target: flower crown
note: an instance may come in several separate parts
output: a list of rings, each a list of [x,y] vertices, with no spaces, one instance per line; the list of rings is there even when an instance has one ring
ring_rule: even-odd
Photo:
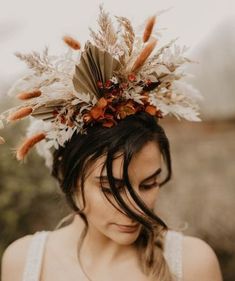
[[[180,66],[187,62],[194,62],[183,56],[187,49],[175,45],[175,39],[153,52],[158,42],[159,33],[153,31],[158,16],[153,16],[148,19],[140,35],[135,34],[132,24],[127,18],[116,16],[117,24],[116,29],[108,13],[100,5],[100,12],[98,22],[100,30],[96,33],[90,28],[92,41],[87,41],[82,51],[78,41],[69,36],[64,36],[63,39],[68,48],[66,52],[59,56],[49,55],[47,46],[41,54],[34,52],[27,54],[16,53],[17,57],[25,62],[30,69],[30,73],[17,81],[7,93],[11,96],[15,96],[22,101],[20,105],[9,109],[0,115],[0,127],[4,127],[3,120],[11,122],[28,116],[31,122],[27,130],[27,138],[16,150],[16,156],[18,160],[23,160],[31,148],[35,145],[38,153],[46,159],[46,165],[51,168],[52,162],[51,148],[57,149],[70,139],[74,133],[86,134],[86,128],[97,122],[108,128],[115,126],[122,119],[129,115],[144,111],[157,118],[162,118],[167,114],[193,121],[201,121],[195,99],[201,97],[200,93],[191,86],[180,79],[186,76]],[[0,135],[0,143],[5,143],[4,139]]]

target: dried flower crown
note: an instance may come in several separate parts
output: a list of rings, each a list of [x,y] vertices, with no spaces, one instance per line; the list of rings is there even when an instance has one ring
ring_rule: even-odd
[[[191,86],[180,79],[187,75],[179,67],[186,62],[193,62],[183,55],[187,49],[174,45],[176,39],[158,49],[153,55],[153,51],[158,44],[158,40],[153,31],[157,17],[153,16],[148,19],[141,36],[136,35],[130,21],[124,17],[116,17],[118,25],[117,31],[108,13],[107,14],[100,5],[100,14],[98,20],[100,30],[96,33],[90,29],[93,42],[87,41],[82,52],[80,43],[68,35],[62,38],[68,47],[68,51],[59,56],[50,56],[46,47],[42,54],[35,52],[29,54],[16,53],[17,57],[25,62],[31,70],[30,74],[17,81],[9,91],[9,95],[15,95],[23,102],[18,106],[11,108],[0,115],[0,127],[4,127],[3,120],[9,122],[29,117],[31,122],[27,130],[27,138],[16,150],[16,156],[18,160],[24,159],[30,149],[35,145],[38,153],[46,159],[46,165],[51,168],[52,162],[51,148],[58,149],[59,145],[63,146],[72,136],[75,132],[86,133],[86,128],[97,122],[108,128],[114,126],[122,119],[139,111],[144,111],[158,118],[162,118],[169,114],[192,121],[201,121],[195,99],[201,97],[200,93]],[[0,143],[5,143],[4,139],[0,135]]]

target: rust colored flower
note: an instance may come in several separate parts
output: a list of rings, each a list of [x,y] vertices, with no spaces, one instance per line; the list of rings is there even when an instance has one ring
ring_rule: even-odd
[[[156,111],[157,113],[156,107],[151,105],[147,105],[145,109],[145,111],[149,113],[149,114],[154,116],[155,114],[156,116]]]
[[[97,106],[93,107],[90,111],[90,114],[92,118],[96,120],[104,117],[104,112],[103,108]]]
[[[42,140],[46,137],[46,134],[44,132],[40,132],[25,140],[22,144],[17,150],[16,154],[17,160],[21,160],[26,156],[29,151],[34,145]]]
[[[17,93],[17,98],[21,99],[22,100],[26,100],[36,97],[38,97],[43,93],[39,90],[34,90],[32,91],[26,92],[22,92],[18,94]]]
[[[108,103],[106,99],[103,97],[99,99],[96,105],[98,107],[102,108],[106,107]]]
[[[73,38],[69,36],[64,36],[63,39],[64,42],[70,47],[75,50],[79,50],[81,47],[80,43],[76,40]]]
[[[33,110],[32,107],[24,107],[15,112],[9,115],[7,119],[9,121],[13,121],[21,119],[31,114]]]
[[[128,80],[131,82],[137,81],[136,80],[136,75],[134,73],[130,73],[128,76]]]
[[[102,89],[103,87],[103,83],[101,81],[97,81],[97,84],[98,88]]]
[[[110,88],[112,85],[112,83],[109,79],[105,84],[105,88]]]
[[[133,102],[129,100],[126,104],[120,105],[117,107],[117,116],[121,118],[122,119],[124,119],[126,116],[136,113],[137,110],[136,109],[134,106]]]

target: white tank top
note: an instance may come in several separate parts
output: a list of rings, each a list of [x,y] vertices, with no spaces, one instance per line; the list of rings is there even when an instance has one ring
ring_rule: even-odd
[[[48,235],[51,231],[37,231],[33,236],[29,247],[24,270],[23,277],[23,281],[40,281],[41,265],[42,265],[43,255],[45,247],[45,243]],[[171,271],[174,276],[175,276],[177,281],[182,281],[182,243],[183,233],[170,230],[166,235],[164,255]]]

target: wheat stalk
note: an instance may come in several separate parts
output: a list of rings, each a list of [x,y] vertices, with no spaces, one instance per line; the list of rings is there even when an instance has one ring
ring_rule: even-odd
[[[15,54],[18,58],[26,63],[30,69],[33,69],[36,73],[36,74],[40,75],[44,72],[46,71],[50,71],[52,69],[48,59],[48,48],[46,47],[43,52],[42,56],[37,52],[35,52],[35,51],[30,54],[24,54],[17,52]]]
[[[135,34],[132,26],[130,20],[124,17],[122,17],[116,16],[117,19],[119,23],[124,29],[124,33],[122,35],[123,38],[125,43],[129,50],[128,55],[131,56],[133,49],[133,45],[135,37]]]

